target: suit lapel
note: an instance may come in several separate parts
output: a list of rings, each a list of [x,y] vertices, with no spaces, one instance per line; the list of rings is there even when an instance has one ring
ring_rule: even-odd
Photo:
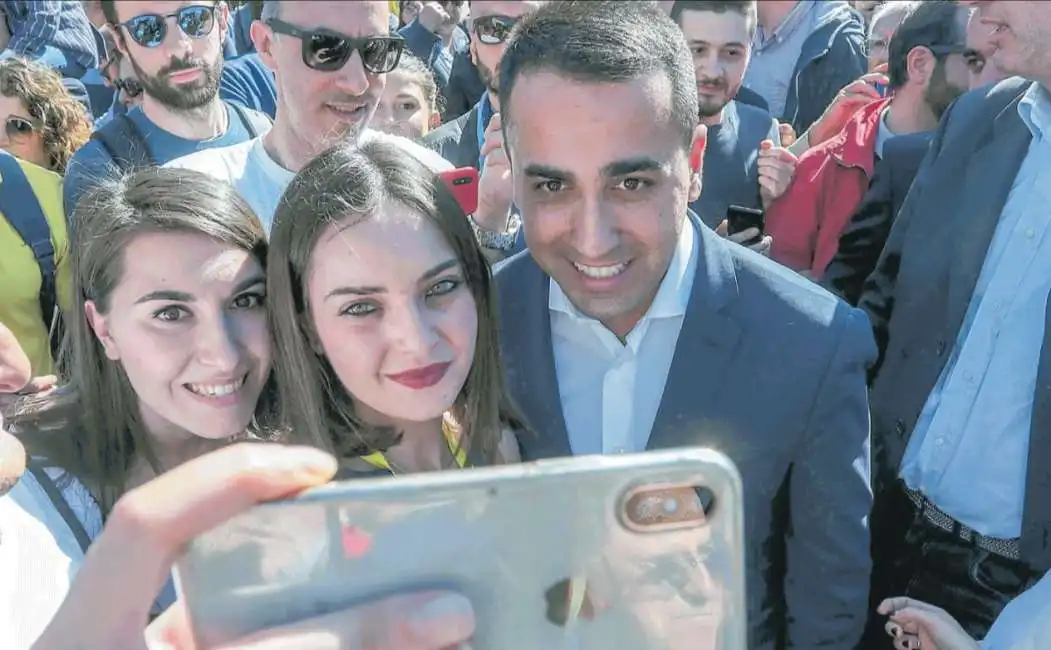
[[[698,259],[693,287],[658,411],[646,449],[656,449],[680,446],[687,440],[683,438],[698,426],[697,414],[715,413],[722,383],[732,363],[742,332],[739,322],[735,320],[729,308],[739,293],[732,258],[726,247],[730,246],[691,216],[699,235]]]
[[[951,262],[949,282],[949,331],[958,332],[972,296],[997,224],[1032,136],[1017,112],[1020,97],[1005,108],[996,118],[987,142],[971,154],[965,171],[964,194],[959,203],[961,214],[945,216],[959,218],[959,222],[952,230],[956,237],[956,249]]]
[[[1046,308],[1044,337],[1040,353],[1031,424],[1021,545],[1023,558],[1033,566],[1045,570],[1051,568],[1051,477],[1051,465],[1047,463],[1048,452],[1051,448],[1051,299]]]
[[[477,129],[480,111],[477,103],[467,114],[461,133],[456,163],[461,167],[477,167],[480,154],[480,150],[477,137]]]
[[[526,257],[521,264],[522,275],[513,279],[508,286],[514,288],[501,296],[505,303],[502,310],[508,324],[505,329],[512,327],[521,334],[505,342],[515,347],[512,353],[504,355],[511,391],[516,397],[534,432],[520,437],[524,460],[572,455],[562,409],[554,360],[549,309],[549,279],[530,257]]]

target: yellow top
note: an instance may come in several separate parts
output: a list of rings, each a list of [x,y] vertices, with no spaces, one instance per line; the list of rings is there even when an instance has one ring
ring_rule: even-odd
[[[465,452],[459,446],[458,439],[455,432],[449,424],[447,420],[443,420],[442,427],[442,431],[459,467],[464,469],[467,460]],[[383,453],[378,451],[362,457],[363,461],[377,468],[392,471],[390,466]]]
[[[0,321],[12,331],[31,363],[34,376],[52,374],[53,368],[49,339],[51,316],[42,314],[39,299],[41,276],[33,253],[7,219],[0,215]],[[71,305],[71,278],[69,264],[69,244],[62,202],[62,177],[41,167],[18,160],[50,226],[52,243],[55,251],[57,301],[60,309],[66,312]]]

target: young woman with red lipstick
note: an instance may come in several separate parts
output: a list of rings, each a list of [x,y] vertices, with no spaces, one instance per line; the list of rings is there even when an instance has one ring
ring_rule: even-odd
[[[272,231],[268,275],[269,312],[275,344],[275,369],[286,425],[298,435],[335,452],[344,462],[344,474],[404,473],[519,461],[516,433],[526,428],[505,391],[489,267],[458,204],[439,179],[419,161],[395,147],[376,140],[356,148],[340,145],[321,154],[297,175],[280,201]]]

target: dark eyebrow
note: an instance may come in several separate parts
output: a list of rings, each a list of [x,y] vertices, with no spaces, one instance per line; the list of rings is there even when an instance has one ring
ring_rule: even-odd
[[[549,166],[540,164],[531,164],[525,167],[525,173],[527,177],[540,177],[554,180],[567,181],[573,177],[572,173]]]
[[[661,171],[664,169],[664,165],[652,158],[643,156],[641,157],[631,158],[612,162],[606,165],[603,169],[604,175],[611,177],[618,177],[641,172],[650,172]]]
[[[338,297],[352,295],[364,296],[376,294],[385,293],[386,288],[378,286],[346,286],[333,289],[325,296],[325,300],[334,297]],[[452,258],[435,266],[423,273],[420,279],[421,281],[432,279],[438,275],[448,270],[459,266],[459,260],[456,258]]]
[[[196,301],[196,297],[190,293],[173,290],[159,290],[147,294],[139,298],[135,304],[140,304],[153,301],[163,301],[192,302]],[[237,294],[257,284],[265,284],[265,277],[257,274],[244,279],[235,286],[233,293]]]

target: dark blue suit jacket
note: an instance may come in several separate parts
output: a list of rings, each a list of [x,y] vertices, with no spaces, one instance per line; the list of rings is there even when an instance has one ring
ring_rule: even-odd
[[[725,452],[741,471],[745,492],[747,595],[751,650],[778,650],[782,648],[852,648],[858,642],[867,616],[870,563],[867,518],[872,500],[869,471],[869,420],[865,370],[875,357],[875,348],[865,315],[789,270],[745,248],[722,239],[690,215],[698,234],[697,271],[681,331],[647,449],[708,446]],[[550,279],[526,251],[502,263],[496,272],[501,324],[501,349],[511,391],[537,435],[521,439],[524,460],[571,455],[554,362],[548,302]]]

